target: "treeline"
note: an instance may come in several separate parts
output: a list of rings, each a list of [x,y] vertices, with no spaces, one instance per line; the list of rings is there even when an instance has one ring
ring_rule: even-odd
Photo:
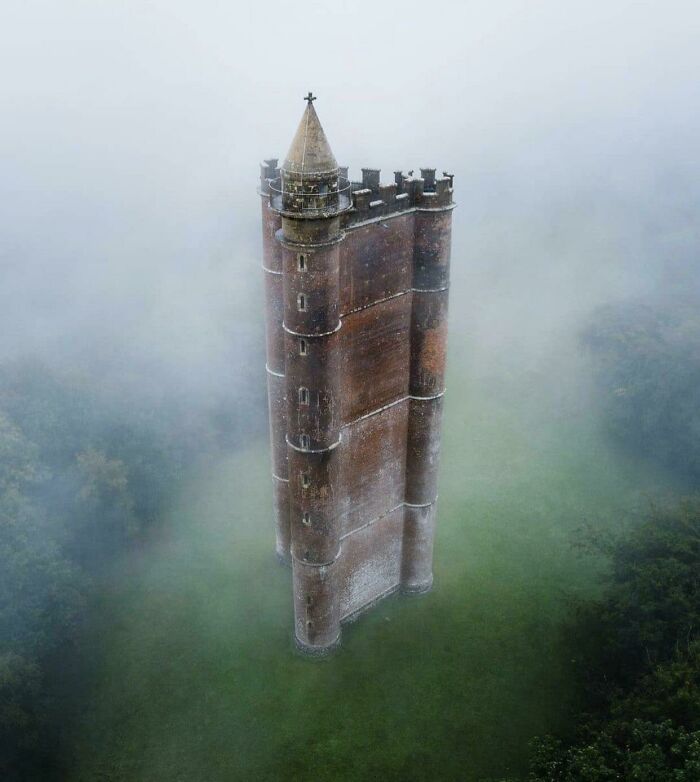
[[[222,404],[196,410],[174,395],[156,400],[129,391],[101,390],[91,378],[57,373],[38,363],[22,362],[0,367],[0,779],[8,781],[54,778],[63,719],[50,672],[57,662],[69,659],[92,585],[112,559],[139,545],[159,521],[187,471],[197,463],[227,447],[263,417],[244,417]]]
[[[567,741],[549,736],[533,742],[529,782],[610,782],[629,779],[641,782],[698,782],[700,775],[700,500],[687,500],[674,507],[654,508],[642,522],[613,540],[595,539],[592,544],[611,556],[611,578],[603,599],[579,606],[567,631],[571,657],[575,662],[584,710],[574,736]]]
[[[583,335],[583,342],[592,356],[597,401],[609,433],[627,452],[652,460],[693,485],[700,481],[700,308],[697,295],[688,294],[662,297],[599,308]]]
[[[609,580],[602,599],[576,606],[566,633],[569,653],[576,667],[582,710],[574,736],[539,738],[533,742],[529,782],[698,782],[700,778],[700,497],[652,508],[647,517],[629,525],[616,534],[590,533],[585,545],[610,558]],[[642,458],[668,470],[694,494],[700,474],[700,315],[696,300],[680,297],[601,308],[582,337],[593,361],[595,394],[606,428],[619,447],[635,458]]]

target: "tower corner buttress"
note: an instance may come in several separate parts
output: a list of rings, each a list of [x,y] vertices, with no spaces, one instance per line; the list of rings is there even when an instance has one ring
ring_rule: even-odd
[[[273,505],[277,557],[283,563],[290,564],[290,542],[288,492],[288,465],[286,441],[286,400],[283,318],[283,286],[282,257],[276,234],[281,226],[281,218],[270,206],[270,187],[278,175],[277,159],[268,159],[261,164],[259,193],[261,197],[263,261],[262,268],[264,277],[266,336],[266,368],[272,469]]]
[[[334,569],[340,553],[340,499],[341,399],[340,376],[340,244],[344,236],[340,224],[340,214],[351,205],[347,189],[310,98],[289,151],[281,167],[279,178],[271,184],[271,208],[280,214],[281,225],[276,234],[282,260],[284,345],[285,349],[286,425],[290,543],[294,587],[295,643],[300,650],[313,655],[324,655],[339,643],[341,618]]]
[[[406,457],[406,486],[401,575],[401,590],[408,594],[421,594],[431,589],[433,582],[433,550],[438,494],[437,483],[441,441],[441,423],[445,385],[451,232],[453,175],[446,174],[436,180],[435,169],[421,169],[421,178],[402,181],[416,204],[414,233],[409,388],[409,412]]]

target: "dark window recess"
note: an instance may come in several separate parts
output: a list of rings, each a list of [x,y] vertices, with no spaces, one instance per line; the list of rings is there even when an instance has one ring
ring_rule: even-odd
[[[308,435],[304,434],[303,433],[300,437],[301,447],[303,450],[308,450],[310,447],[310,439]]]
[[[299,404],[304,405],[309,405],[309,393],[308,389],[304,387],[300,387],[298,392],[299,398]]]
[[[305,339],[300,339],[299,346],[299,351],[300,355],[307,355],[308,351],[308,347],[307,342]]]
[[[311,482],[310,479],[309,475],[305,473],[301,473],[301,484],[303,488],[307,488],[309,487]]]
[[[299,254],[298,257],[298,270],[301,271],[305,271],[306,269],[306,256],[303,254]]]
[[[310,526],[311,524],[311,520],[310,513],[308,512],[304,512],[302,517],[302,521],[305,526]]]
[[[298,308],[299,311],[305,311],[306,309],[306,297],[304,293],[299,293],[297,298]]]

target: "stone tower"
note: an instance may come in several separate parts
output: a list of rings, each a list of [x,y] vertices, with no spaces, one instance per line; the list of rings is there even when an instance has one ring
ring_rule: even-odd
[[[268,159],[261,167],[261,184],[267,328],[267,365],[277,557],[292,564],[296,644],[305,652],[323,655],[340,641],[341,625],[391,592],[422,593],[432,586],[432,557],[445,363],[453,177],[447,173],[436,179],[435,169],[422,169],[420,178],[396,172],[391,184],[380,184],[380,170],[362,169],[362,182],[348,181],[347,169],[338,167],[309,95],[305,111],[283,164]]]

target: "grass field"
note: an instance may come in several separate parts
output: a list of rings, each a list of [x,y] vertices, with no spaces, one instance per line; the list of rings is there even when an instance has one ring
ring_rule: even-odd
[[[602,563],[581,557],[571,545],[575,530],[587,521],[612,524],[666,486],[641,465],[624,461],[609,449],[582,394],[552,389],[539,382],[470,381],[451,373],[446,413],[434,591],[420,598],[393,597],[345,629],[340,653],[322,662],[301,659],[292,652],[290,573],[275,562],[266,445],[259,442],[184,486],[162,536],[137,559],[126,561],[105,579],[86,627],[82,653],[88,673],[81,686],[68,777],[72,781],[216,782],[224,780],[475,780],[524,771],[529,738],[540,732],[566,729],[575,706],[570,667],[558,638],[569,597],[596,591]]]

